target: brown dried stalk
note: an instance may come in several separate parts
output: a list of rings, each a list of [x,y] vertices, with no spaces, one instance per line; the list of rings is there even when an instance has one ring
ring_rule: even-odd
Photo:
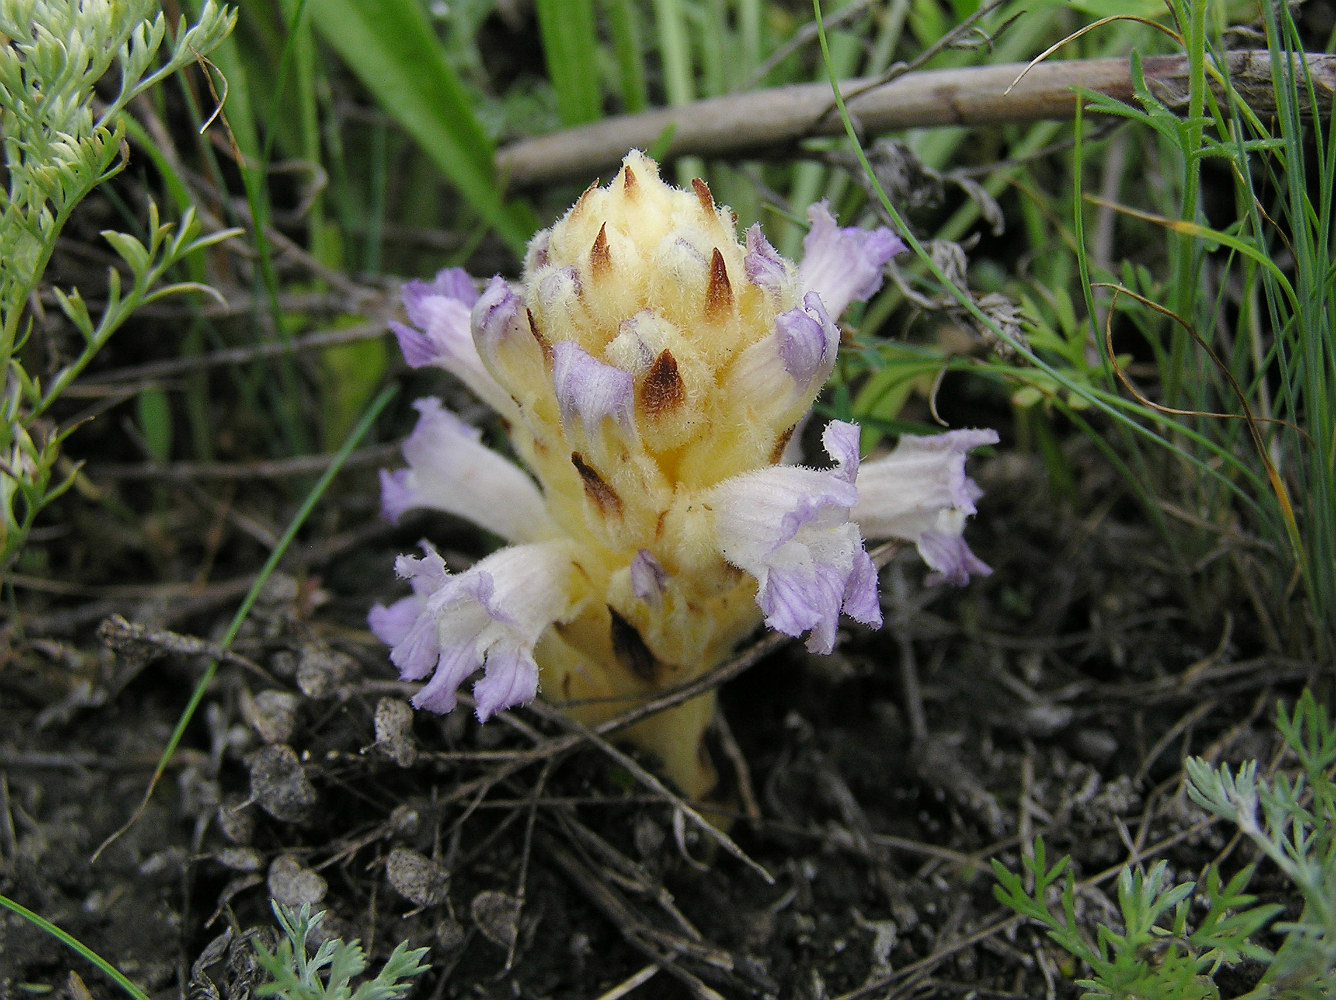
[[[629,148],[645,149],[671,133],[663,160],[685,155],[730,156],[776,152],[807,138],[842,134],[843,128],[826,82],[786,86],[723,96],[598,122],[516,142],[498,151],[496,170],[513,189],[590,176],[613,168]],[[1076,106],[1075,87],[1132,102],[1133,82],[1127,57],[1099,59],[1044,62],[1030,67],[1017,64],[909,72],[886,83],[878,79],[852,79],[842,89],[852,120],[867,138],[898,129],[954,125],[1011,124],[1071,118]],[[1228,52],[1221,67],[1238,95],[1263,119],[1274,112],[1276,103],[1267,51]],[[1189,64],[1186,55],[1146,56],[1142,61],[1145,81],[1152,94],[1171,108],[1186,107]],[[1336,55],[1313,53],[1304,57],[1320,105],[1328,106],[1336,86]]]

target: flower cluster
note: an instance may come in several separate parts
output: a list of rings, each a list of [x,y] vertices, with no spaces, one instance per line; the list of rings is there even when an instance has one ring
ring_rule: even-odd
[[[383,511],[393,520],[411,508],[432,508],[468,519],[510,544],[456,575],[430,546],[396,563],[413,594],[371,613],[370,624],[405,679],[426,681],[413,702],[440,713],[455,708],[457,688],[481,668],[473,693],[479,719],[543,693],[582,721],[595,721],[714,667],[762,621],[822,654],[832,650],[841,613],[874,628],[882,623],[875,570],[864,539],[897,538],[913,542],[938,579],[958,582],[987,571],[960,536],[980,492],[963,471],[967,451],[998,439],[987,429],[902,438],[894,453],[860,465],[856,425],[832,420],[821,435],[830,468],[796,466],[793,439],[834,366],[842,311],[878,291],[886,262],[904,246],[891,231],[840,228],[824,204],[811,207],[802,263],[795,267],[753,225],[739,242],[731,210],[716,205],[704,181],[682,191],[661,181],[655,161],[633,151],[608,187],[591,186],[563,218],[533,239],[518,284],[496,277],[481,291],[457,268],[403,288],[408,323],[393,326],[409,365],[444,367],[501,415],[520,465],[487,448],[474,430],[433,399],[419,400],[420,422],[403,447],[408,468],[383,474]],[[668,774],[689,794],[703,794],[714,780],[700,745],[714,702],[704,696],[638,723],[627,735],[660,757]]]

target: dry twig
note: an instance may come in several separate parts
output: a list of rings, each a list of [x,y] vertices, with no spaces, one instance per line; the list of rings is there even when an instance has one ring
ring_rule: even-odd
[[[731,156],[779,151],[807,138],[842,134],[843,124],[833,109],[831,89],[826,82],[786,86],[723,96],[598,122],[516,142],[498,152],[496,170],[515,189],[580,178],[613,169],[629,148],[648,148],[669,135],[664,160],[686,155]],[[1131,102],[1135,96],[1128,58],[1116,58],[1044,62],[1030,68],[1017,64],[909,72],[885,84],[877,79],[854,79],[843,85],[848,109],[856,126],[868,137],[900,129],[956,125],[997,125],[1071,118],[1076,104],[1075,87]],[[1276,109],[1267,51],[1238,51],[1227,54],[1223,69],[1257,116],[1265,118]],[[1146,84],[1154,96],[1173,109],[1186,104],[1189,60],[1184,56],[1147,56],[1142,62]],[[1328,101],[1336,88],[1336,55],[1316,53],[1305,56],[1319,102]]]

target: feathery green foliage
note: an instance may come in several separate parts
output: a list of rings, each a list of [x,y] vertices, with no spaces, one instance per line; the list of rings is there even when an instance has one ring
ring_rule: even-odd
[[[428,948],[409,949],[406,942],[400,942],[375,977],[353,987],[353,980],[366,970],[367,962],[359,941],[344,942],[340,939],[326,939],[310,954],[308,941],[325,917],[324,911],[311,914],[309,904],[304,904],[297,911],[273,901],[272,908],[285,936],[273,953],[257,942],[255,946],[258,960],[272,980],[257,989],[260,996],[278,996],[286,1000],[391,1000],[405,995],[411,986],[411,979],[428,969],[421,961]]]
[[[0,401],[0,569],[16,558],[40,509],[70,486],[73,473],[56,471],[61,442],[72,431],[42,420],[43,415],[137,307],[172,293],[209,290],[196,282],[158,284],[180,260],[233,234],[226,231],[202,236],[193,212],[187,210],[178,224],[161,223],[156,206],[150,204],[147,245],[131,234],[108,230],[101,233],[129,270],[130,280],[124,288],[119,270],[110,270],[108,299],[95,319],[77,289],[54,290],[57,306],[83,338],[83,349],[46,385],[26,370],[21,354],[37,323],[31,307],[60,234],[76,208],[93,189],[120,171],[125,164],[126,108],[132,99],[219,45],[235,25],[235,14],[209,0],[195,26],[182,21],[168,40],[166,19],[152,0],[53,2],[46,0],[1,0],[0,33],[10,40],[0,51],[0,118],[7,184],[0,200],[0,367],[4,380]],[[102,108],[96,101],[95,86],[110,73],[117,79],[116,96]],[[166,57],[160,66],[157,53],[166,43]]]
[[[1245,1000],[1319,1000],[1336,988],[1336,786],[1329,775],[1336,762],[1336,730],[1326,709],[1306,690],[1291,712],[1279,705],[1276,725],[1297,765],[1293,774],[1281,772],[1269,779],[1259,777],[1257,761],[1248,761],[1235,770],[1190,757],[1185,763],[1188,796],[1213,814],[1234,824],[1281,872],[1305,904],[1298,921],[1272,923],[1284,907],[1279,904],[1259,904],[1247,890],[1256,866],[1246,864],[1226,882],[1215,864],[1207,865],[1201,880],[1169,884],[1166,861],[1155,862],[1147,872],[1127,866],[1118,875],[1117,900],[1121,926],[1098,923],[1093,939],[1078,914],[1076,888],[1066,856],[1049,868],[1042,839],[1036,841],[1018,874],[994,859],[995,896],[1014,911],[1045,926],[1052,940],[1087,966],[1091,976],[1076,981],[1088,998],[1206,1000],[1220,996],[1214,980],[1220,970],[1250,959],[1266,969]],[[1260,939],[1265,935],[1280,935],[1280,947],[1273,952]]]

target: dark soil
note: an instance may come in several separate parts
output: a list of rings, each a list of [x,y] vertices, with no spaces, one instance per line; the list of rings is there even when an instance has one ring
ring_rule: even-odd
[[[18,587],[0,663],[0,891],[74,935],[154,996],[250,998],[257,983],[251,940],[272,933],[271,897],[328,911],[325,930],[361,940],[377,965],[401,939],[432,949],[417,997],[650,998],[1074,997],[1077,968],[1036,929],[1012,918],[993,898],[992,857],[1016,868],[1020,846],[1043,834],[1051,857],[1072,853],[1083,919],[1110,921],[1109,887],[1118,866],[1150,856],[1168,858],[1176,878],[1190,878],[1225,849],[1231,830],[1208,822],[1180,791],[1180,759],[1191,752],[1226,761],[1272,758],[1274,703],[1312,679],[1310,665],[1271,654],[1245,603],[1202,604],[1210,585],[1178,574],[1108,473],[1079,450],[1070,455],[1077,494],[1055,502],[1039,462],[1006,447],[973,465],[987,493],[969,538],[996,573],[961,590],[925,588],[913,553],[900,554],[882,574],[888,621],[880,633],[853,627],[832,657],[810,657],[796,644],[778,646],[721,690],[726,721],[713,742],[731,812],[712,812],[750,863],[733,856],[645,780],[641,768],[567,732],[551,710],[521,709],[481,727],[468,716],[407,715],[405,690],[363,622],[368,605],[393,594],[392,556],[444,527],[428,520],[340,535],[340,523],[316,527],[344,544],[311,544],[295,575],[276,578],[212,681],[142,814],[155,764],[210,661],[200,642],[220,635],[241,596],[226,586],[152,592],[134,601],[112,580],[65,598]],[[52,936],[0,910],[0,998],[80,996],[72,970],[99,999],[119,989]],[[339,514],[343,525],[371,523],[374,489]],[[1244,992],[1256,973],[1244,967],[1220,978],[1226,996]],[[1230,874],[1249,858],[1237,847],[1221,863]],[[92,627],[115,611],[126,623]]]

